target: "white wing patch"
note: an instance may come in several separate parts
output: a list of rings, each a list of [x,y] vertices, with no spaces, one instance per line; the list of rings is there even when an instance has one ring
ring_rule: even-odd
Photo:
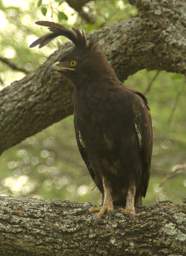
[[[85,145],[85,143],[84,142],[80,131],[78,131],[78,135],[79,141],[82,147],[85,148],[86,148]]]
[[[135,127],[136,133],[138,138],[139,146],[142,147],[142,135],[139,128],[137,124],[135,122]]]

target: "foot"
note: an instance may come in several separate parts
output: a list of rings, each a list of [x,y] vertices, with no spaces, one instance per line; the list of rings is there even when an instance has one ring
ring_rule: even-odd
[[[131,217],[134,217],[136,213],[135,210],[135,208],[122,208],[121,211],[122,213],[127,215]]]
[[[97,213],[96,216],[97,218],[101,218],[107,213],[113,211],[113,208],[111,207],[101,206],[103,207],[92,207],[88,209],[89,213]]]
[[[106,214],[112,211],[113,211],[113,206],[103,205],[99,211],[96,215],[96,216],[98,219],[101,218]]]
[[[90,207],[89,212],[99,212],[96,215],[97,218],[102,218],[103,216],[104,215],[109,212],[113,210],[113,202],[111,192],[111,188],[108,182],[104,176],[103,178],[103,187],[104,191],[103,196],[103,204],[101,208],[91,208]]]
[[[91,207],[88,209],[89,213],[95,213],[99,212],[101,208],[99,207]]]

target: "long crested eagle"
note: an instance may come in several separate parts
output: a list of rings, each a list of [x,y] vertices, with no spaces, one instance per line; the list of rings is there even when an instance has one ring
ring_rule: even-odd
[[[121,208],[124,213],[135,214],[135,210],[141,203],[142,197],[145,197],[149,181],[152,150],[152,127],[148,104],[144,95],[123,86],[116,74],[103,53],[95,43],[87,40],[85,34],[79,30],[75,29],[70,30],[59,24],[47,21],[39,21],[35,24],[48,27],[50,32],[33,42],[31,47],[37,46],[42,47],[47,44],[56,37],[61,35],[72,41],[73,45],[53,66],[54,69],[64,74],[67,78],[71,80],[74,86],[73,100],[74,104],[74,120],[77,143],[82,157],[86,164],[92,178],[102,195],[102,205],[98,212],[97,216],[100,217],[117,207]]]

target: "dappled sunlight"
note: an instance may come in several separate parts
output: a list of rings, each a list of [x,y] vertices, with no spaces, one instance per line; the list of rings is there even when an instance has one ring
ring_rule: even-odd
[[[4,6],[8,7],[12,6],[17,7],[21,7],[22,10],[28,10],[29,8],[29,3],[30,5],[29,1],[21,0],[2,0]]]
[[[28,194],[33,189],[34,185],[29,181],[29,177],[24,175],[16,177],[17,176],[8,177],[3,181],[5,188],[7,188],[13,193],[16,195],[23,194]]]
[[[8,27],[8,20],[7,20],[5,15],[0,9],[0,29],[5,29],[6,27],[7,25]]]
[[[15,57],[16,56],[16,52],[15,52],[14,48],[10,47],[6,47],[2,52],[3,56],[10,59]]]
[[[89,189],[90,188],[86,185],[82,185],[77,189],[77,193],[81,196],[86,195]]]

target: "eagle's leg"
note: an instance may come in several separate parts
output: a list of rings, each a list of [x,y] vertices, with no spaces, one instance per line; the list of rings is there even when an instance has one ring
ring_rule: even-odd
[[[104,214],[113,210],[114,206],[113,207],[113,202],[111,193],[111,189],[108,182],[105,178],[104,176],[103,178],[103,187],[104,193],[103,204],[100,210],[97,215],[98,218],[101,218]]]
[[[100,210],[100,206],[96,207],[91,207],[87,210],[91,213],[98,213]],[[101,201],[100,205],[102,205],[103,204],[104,196],[102,192],[101,194],[102,198],[101,196]]]
[[[135,202],[135,208],[136,212],[139,212],[142,206],[142,197],[143,196],[139,195],[137,197],[136,195]]]
[[[142,196],[140,195],[136,197],[135,202],[135,208],[139,208],[142,207]]]
[[[122,212],[127,214],[130,215],[135,215],[135,201],[136,187],[133,183],[132,185],[129,185],[129,186],[126,198],[126,205],[124,209],[122,209]]]

